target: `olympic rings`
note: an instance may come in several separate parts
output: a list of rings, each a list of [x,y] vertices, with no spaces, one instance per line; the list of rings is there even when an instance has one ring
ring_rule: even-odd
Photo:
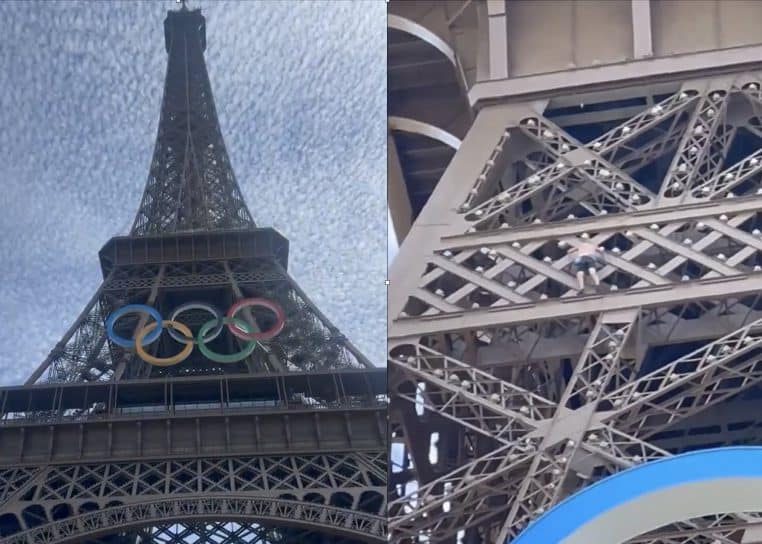
[[[236,313],[245,307],[258,306],[267,308],[274,312],[276,317],[276,322],[270,330],[257,333],[252,333],[240,329],[235,321],[227,324],[231,333],[239,338],[246,340],[265,340],[274,337],[282,331],[285,323],[285,315],[283,310],[280,305],[267,299],[259,298],[247,298],[234,303],[227,312],[227,316],[230,320],[234,320]]]
[[[273,301],[261,298],[247,298],[234,303],[225,315],[211,304],[197,301],[183,304],[175,309],[168,320],[163,320],[157,309],[143,304],[130,304],[117,309],[108,316],[105,324],[108,338],[118,345],[127,348],[134,348],[137,354],[143,361],[156,366],[170,366],[178,364],[188,358],[196,344],[205,357],[217,363],[232,363],[240,361],[249,356],[256,348],[258,341],[266,340],[275,336],[283,330],[285,317],[282,307]],[[235,316],[242,308],[260,305],[274,312],[277,321],[268,331],[256,332],[251,325]],[[134,340],[118,336],[113,329],[120,318],[129,313],[146,314],[154,320],[142,327],[136,334]],[[186,346],[174,356],[160,358],[145,352],[145,347],[157,340],[165,328],[172,339]],[[207,344],[217,338],[225,325],[232,334],[246,342],[239,352],[231,354],[217,353],[208,348]],[[187,310],[204,310],[212,314],[212,319],[204,323],[194,339],[191,329],[176,319]]]

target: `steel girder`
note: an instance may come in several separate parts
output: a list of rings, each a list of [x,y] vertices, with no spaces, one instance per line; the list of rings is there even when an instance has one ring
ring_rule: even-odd
[[[762,324],[758,297],[762,287],[762,216],[762,149],[729,158],[733,144],[762,100],[753,75],[743,74],[707,81],[685,82],[678,92],[584,144],[528,105],[485,106],[439,185],[401,249],[391,272],[389,358],[392,409],[404,403],[425,414],[394,425],[407,448],[422,447],[409,438],[437,420],[459,425],[463,447],[456,465],[423,478],[416,464],[405,463],[405,474],[419,484],[389,501],[390,527],[393,542],[446,542],[476,530],[483,542],[509,542],[529,521],[581,486],[620,469],[671,454],[650,439],[762,382]],[[728,515],[709,519],[687,520],[655,532],[650,541],[682,543],[735,542],[739,529],[753,522],[748,516]],[[598,245],[606,252],[607,264],[599,273],[603,286],[595,293],[579,292],[565,249],[582,239]],[[644,367],[649,346],[692,341],[704,343],[666,364]],[[659,184],[644,185],[639,169],[656,162],[666,164]]]
[[[570,269],[572,257],[563,255],[556,246],[570,243],[581,236],[606,249],[607,266],[599,273],[612,308],[646,306],[714,296],[716,279],[725,279],[737,282],[739,294],[755,293],[760,266],[757,253],[762,249],[761,218],[758,214],[762,197],[756,196],[726,200],[704,206],[660,210],[545,227],[540,225],[513,232],[492,232],[482,237],[473,235],[443,239],[428,260],[430,266],[421,277],[404,313],[395,325],[401,337],[419,332],[428,334],[456,329],[448,321],[467,323],[466,328],[485,326],[494,315],[504,312],[509,324],[583,313],[564,309],[570,297],[580,300],[576,282]],[[648,293],[661,293],[649,299]]]
[[[314,531],[327,531],[366,542],[385,541],[385,505],[386,451],[382,451],[308,455],[215,457],[168,460],[143,460],[10,468],[0,470],[0,527],[5,531],[0,542],[15,543],[67,542],[176,520],[183,523],[215,520],[295,526]]]

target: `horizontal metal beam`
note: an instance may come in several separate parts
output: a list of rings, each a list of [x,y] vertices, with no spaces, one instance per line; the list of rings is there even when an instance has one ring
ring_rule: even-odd
[[[22,409],[46,410],[56,407],[63,408],[75,408],[81,406],[67,405],[38,404],[31,398],[48,399],[52,399],[61,394],[74,398],[87,396],[92,402],[97,402],[102,398],[116,398],[117,394],[130,396],[133,402],[164,402],[164,392],[173,388],[188,391],[203,391],[206,398],[220,400],[221,390],[232,386],[252,391],[262,392],[279,380],[291,387],[306,387],[308,383],[313,387],[330,384],[337,378],[348,395],[363,390],[377,394],[385,393],[386,375],[386,368],[372,368],[370,369],[348,369],[297,373],[293,372],[203,376],[174,377],[168,380],[142,379],[133,379],[116,382],[62,382],[0,387],[0,399],[7,395],[8,400],[0,406],[0,413],[11,410],[14,402],[20,402]]]
[[[250,271],[232,272],[230,276],[220,272],[185,273],[174,268],[165,272],[161,277],[155,278],[140,277],[136,272],[135,277],[130,274],[131,270],[120,269],[121,275],[117,277],[113,275],[103,282],[101,290],[105,293],[119,295],[147,289],[152,285],[153,281],[158,281],[158,288],[206,287],[215,286],[229,286],[232,278],[239,285],[265,284],[270,285],[275,283],[288,281],[287,277],[272,269],[268,270],[260,269],[255,272]]]
[[[224,415],[210,411],[160,417],[143,416],[126,419],[86,419],[79,421],[48,423],[25,422],[18,425],[0,427],[0,467],[80,462],[179,458],[191,456],[208,456],[309,453],[331,453],[339,451],[386,451],[386,406],[374,408],[312,411],[285,414],[246,410]]]
[[[508,229],[444,237],[433,246],[433,250],[475,248],[519,241],[524,242],[538,240],[558,239],[576,236],[587,231],[599,233],[642,227],[655,223],[668,223],[679,221],[704,220],[709,216],[725,214],[730,215],[745,212],[755,212],[762,207],[762,197],[754,195],[749,197],[692,203],[679,206],[642,210],[632,212],[577,219],[554,223],[513,226]]]
[[[547,99],[551,96],[566,95],[582,92],[598,91],[630,85],[644,85],[663,82],[699,78],[708,78],[730,73],[759,70],[762,66],[762,45],[742,47],[636,60],[627,62],[581,68],[534,75],[479,82],[473,85],[468,94],[470,105],[475,106],[502,101],[529,101],[539,98]]]
[[[741,274],[733,277],[718,278],[656,287],[651,287],[607,294],[575,297],[474,310],[420,318],[400,318],[389,324],[389,338],[397,340],[394,344],[402,343],[403,339],[438,333],[490,328],[499,325],[524,323],[598,313],[606,310],[673,305],[704,299],[723,298],[729,295],[740,296],[756,293],[762,289],[762,274],[746,275]]]
[[[287,270],[289,241],[273,228],[258,228],[237,231],[222,231],[134,237],[124,236],[111,238],[99,252],[99,256],[104,279],[114,266],[124,266],[154,263],[166,263],[247,258],[272,258]]]

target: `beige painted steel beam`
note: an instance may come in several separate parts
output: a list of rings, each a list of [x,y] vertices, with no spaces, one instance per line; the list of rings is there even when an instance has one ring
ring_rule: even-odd
[[[489,56],[489,71],[490,79],[502,79],[509,77],[508,54],[508,44],[506,10],[506,0],[487,0],[488,24]]]
[[[632,25],[633,35],[633,52],[635,58],[644,58],[653,56],[653,47],[651,21],[651,8],[650,4],[651,0],[631,0]]]
[[[591,314],[606,310],[671,305],[699,300],[722,298],[731,293],[735,296],[754,294],[762,289],[762,274],[740,275],[633,290],[603,295],[592,295],[522,304],[481,309],[420,318],[404,318],[393,321],[389,326],[389,339],[403,339],[444,332],[491,328],[498,325],[523,323]]]
[[[623,213],[536,225],[517,225],[510,228],[477,233],[470,233],[443,237],[434,245],[433,250],[478,248],[484,246],[505,243],[560,239],[577,236],[584,232],[594,231],[600,233],[647,226],[654,223],[669,223],[679,221],[702,220],[707,217],[757,211],[762,209],[762,197],[758,195],[694,203],[669,207],[662,207]]]
[[[644,59],[627,62],[534,75],[478,82],[469,91],[469,101],[474,107],[480,103],[493,102],[502,100],[529,101],[554,95],[573,94],[629,85],[639,85],[693,78],[709,78],[719,75],[738,72],[760,70],[762,66],[762,45],[753,45],[728,49]]]

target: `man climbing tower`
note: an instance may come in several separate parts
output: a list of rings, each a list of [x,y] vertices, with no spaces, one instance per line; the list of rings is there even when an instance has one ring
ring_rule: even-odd
[[[587,241],[582,242],[574,245],[567,251],[570,254],[577,252],[571,267],[575,271],[580,290],[584,290],[585,284],[585,272],[588,272],[596,287],[600,285],[600,280],[597,273],[597,268],[605,264],[604,257],[601,248]]]

